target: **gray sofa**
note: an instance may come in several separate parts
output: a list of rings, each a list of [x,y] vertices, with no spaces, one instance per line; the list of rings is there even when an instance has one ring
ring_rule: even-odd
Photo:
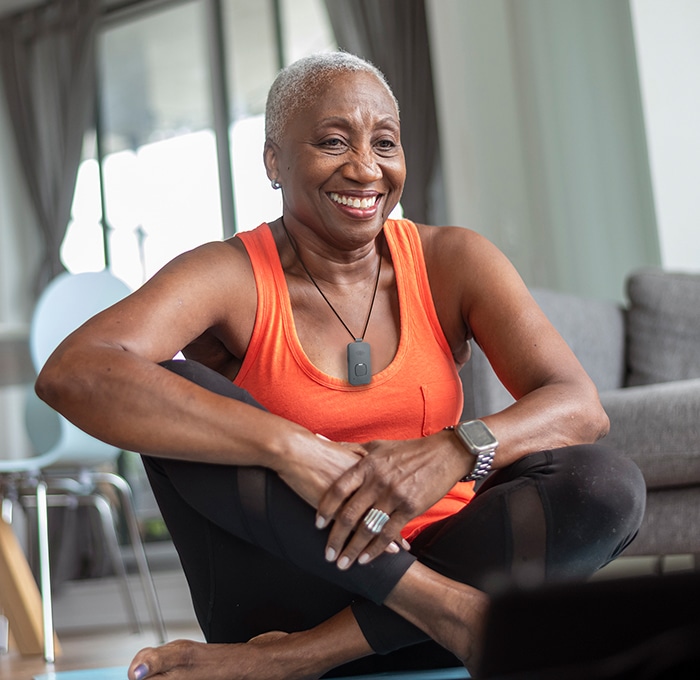
[[[602,402],[611,420],[611,431],[604,441],[634,459],[642,470],[647,486],[647,511],[638,537],[626,551],[625,555],[700,554],[700,275],[664,272],[658,269],[641,269],[627,279],[627,306],[534,288],[533,294],[547,316],[568,343],[598,387]],[[465,397],[464,418],[478,417],[500,410],[514,401],[498,380],[480,349],[474,345],[472,360],[462,369]]]

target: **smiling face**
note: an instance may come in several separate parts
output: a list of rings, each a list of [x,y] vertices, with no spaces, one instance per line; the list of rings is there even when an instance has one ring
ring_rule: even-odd
[[[265,162],[269,177],[280,182],[283,189],[285,222],[289,225],[298,221],[340,248],[356,247],[377,235],[388,216],[399,201],[405,180],[405,162],[400,140],[399,116],[393,99],[383,84],[372,73],[343,71],[329,75],[319,87],[311,104],[295,112],[287,122],[279,144],[268,141],[265,148]]]

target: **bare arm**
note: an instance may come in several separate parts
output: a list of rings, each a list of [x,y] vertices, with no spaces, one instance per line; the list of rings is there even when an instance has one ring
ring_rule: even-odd
[[[444,331],[457,356],[468,337],[473,337],[481,346],[502,381],[517,401],[503,411],[483,418],[500,441],[493,467],[503,467],[534,451],[596,441],[608,431],[608,419],[600,404],[596,388],[562,338],[550,324],[507,259],[493,245],[472,231],[456,228],[422,228],[423,240],[432,293]],[[335,520],[327,545],[349,565],[361,554],[372,560],[390,540],[396,540],[406,522],[428,509],[473,468],[473,460],[453,433],[441,432],[429,437],[405,442],[373,442],[367,445],[368,455],[336,481],[318,506],[321,521]],[[392,516],[383,533],[374,540],[361,526],[361,519],[370,507],[379,507]],[[354,530],[350,544],[345,544]]]
[[[254,282],[246,255],[232,244],[210,244],[178,258],[133,295],[88,321],[59,346],[37,378],[36,389],[40,397],[85,431],[118,447],[152,455],[201,461],[218,464],[262,465],[277,471],[307,500],[315,505],[321,493],[340,472],[354,463],[357,457],[346,448],[320,439],[308,430],[272,414],[210,392],[160,367],[158,362],[168,359],[207,332],[226,349],[234,366],[244,354],[254,324],[256,299]],[[296,458],[303,458],[306,464],[297,464]]]
[[[568,346],[541,311],[510,263],[492,244],[472,232],[467,232],[477,258],[469,258],[474,270],[466,275],[465,290],[469,291],[462,301],[462,318],[491,363],[498,377],[517,401],[501,412],[483,418],[500,441],[494,466],[502,467],[533,451],[595,441],[607,433],[609,422],[599,400],[597,389]]]

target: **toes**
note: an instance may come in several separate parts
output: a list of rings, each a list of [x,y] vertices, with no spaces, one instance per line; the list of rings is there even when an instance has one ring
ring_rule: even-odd
[[[190,664],[194,646],[199,643],[185,640],[177,640],[156,648],[146,648],[138,652],[130,664],[128,671],[128,680],[144,680],[159,677],[160,675],[178,668],[186,667]]]

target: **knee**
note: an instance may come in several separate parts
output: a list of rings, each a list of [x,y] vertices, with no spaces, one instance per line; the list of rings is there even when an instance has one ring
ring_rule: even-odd
[[[239,387],[223,375],[198,362],[190,360],[168,360],[160,363],[162,367],[216,394],[234,399],[256,407],[265,410],[247,391]]]
[[[641,525],[646,505],[646,485],[640,469],[630,458],[603,445],[596,445],[573,447],[566,449],[559,464],[563,466],[563,471],[571,482],[573,496],[585,499],[585,503],[591,507],[592,516],[616,525],[616,529],[621,535],[634,536]]]

